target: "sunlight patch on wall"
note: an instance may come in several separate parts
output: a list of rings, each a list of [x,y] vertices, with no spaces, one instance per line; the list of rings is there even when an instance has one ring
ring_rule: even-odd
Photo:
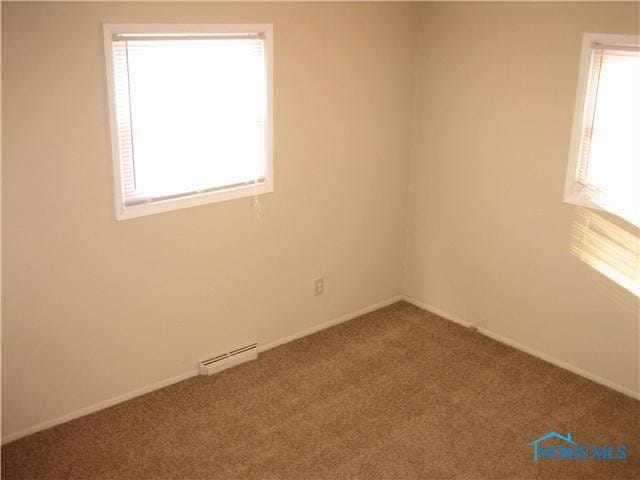
[[[570,251],[584,262],[614,282],[635,295],[640,297],[640,239],[635,235],[605,219],[601,216],[586,209],[579,209],[578,220],[574,222]]]

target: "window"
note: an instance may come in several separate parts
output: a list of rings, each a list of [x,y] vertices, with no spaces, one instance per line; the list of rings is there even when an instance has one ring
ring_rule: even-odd
[[[584,34],[577,101],[568,171],[565,189],[565,202],[596,208],[615,214],[640,227],[640,36],[630,35]]]
[[[272,145],[272,25],[130,25],[104,25],[104,31],[114,171],[116,219],[123,219],[273,191]]]

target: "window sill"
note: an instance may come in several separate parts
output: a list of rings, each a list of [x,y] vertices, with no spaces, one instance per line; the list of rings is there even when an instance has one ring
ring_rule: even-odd
[[[124,207],[121,205],[116,205],[116,221],[124,220],[176,210],[226,201],[240,198],[256,196],[273,192],[273,183],[270,181],[266,181],[258,185],[250,185],[237,187],[214,192],[210,192],[198,194],[141,204],[128,207]]]

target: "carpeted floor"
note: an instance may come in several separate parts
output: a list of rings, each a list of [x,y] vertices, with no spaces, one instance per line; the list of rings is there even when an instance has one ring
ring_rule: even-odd
[[[640,478],[640,402],[484,337],[402,302],[259,355],[258,360],[206,378],[197,377],[9,444],[2,448],[2,478],[217,479],[388,479],[607,478]],[[534,463],[531,442],[549,431],[568,434],[580,445],[626,445],[629,458],[625,460],[542,460]]]

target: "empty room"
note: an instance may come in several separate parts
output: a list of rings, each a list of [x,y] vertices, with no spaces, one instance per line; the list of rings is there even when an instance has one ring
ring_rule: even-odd
[[[307,480],[374,479],[639,479],[640,470],[640,2],[243,2],[1,1],[2,210],[1,479],[126,479]]]

